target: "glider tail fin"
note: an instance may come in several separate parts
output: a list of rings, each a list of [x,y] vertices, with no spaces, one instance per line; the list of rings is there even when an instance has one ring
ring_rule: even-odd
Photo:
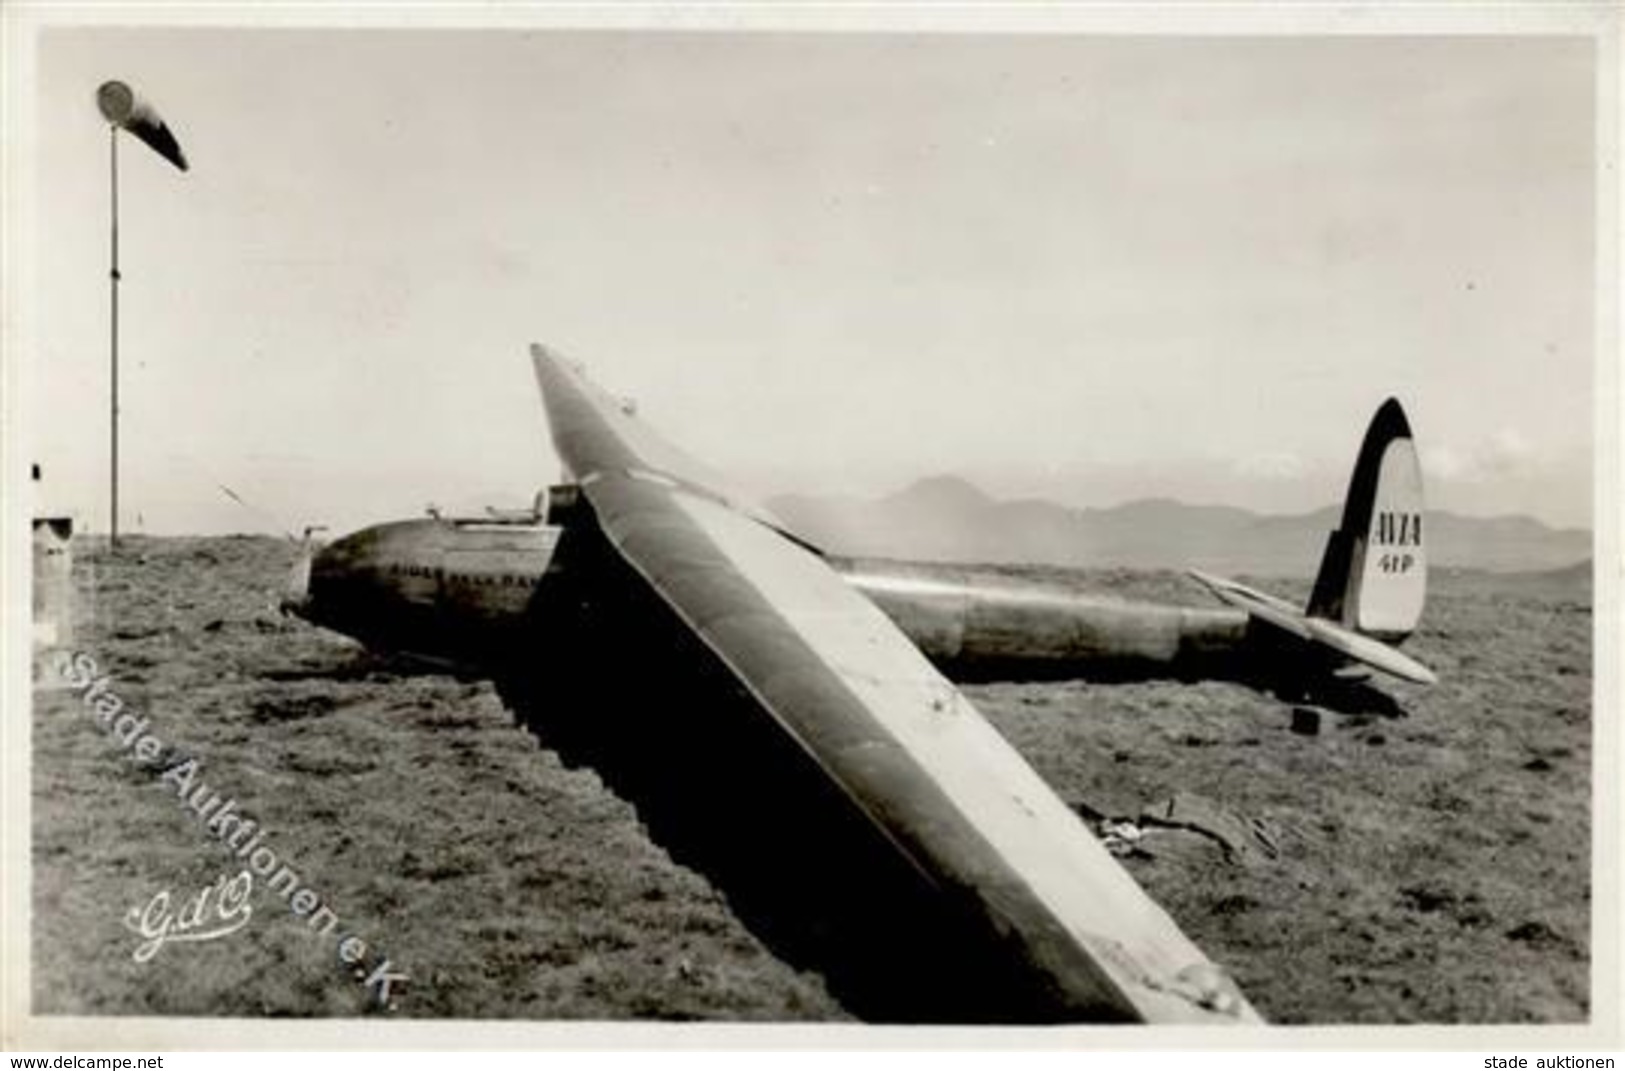
[[[1426,590],[1423,489],[1419,462],[1409,423],[1399,402],[1391,397],[1378,409],[1367,430],[1350,481],[1340,526],[1330,534],[1306,613],[1308,617],[1328,620],[1385,642],[1398,642],[1413,632],[1422,613]]]

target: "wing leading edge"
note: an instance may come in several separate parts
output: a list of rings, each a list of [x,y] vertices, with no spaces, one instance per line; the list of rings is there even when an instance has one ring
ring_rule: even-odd
[[[717,488],[707,471],[659,438],[572,366],[538,346],[532,350],[557,450],[578,479],[606,540],[856,807],[919,869],[1004,939],[1017,941],[1027,961],[1079,1017],[1157,1022],[1226,1023],[1261,1021],[1244,997],[1131,878],[1017,753],[875,607],[852,591],[822,560],[778,533],[768,516],[739,510],[745,500]]]

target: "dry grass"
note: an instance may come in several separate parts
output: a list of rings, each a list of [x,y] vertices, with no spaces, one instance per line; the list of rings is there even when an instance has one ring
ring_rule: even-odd
[[[417,673],[373,659],[344,639],[277,616],[274,607],[292,551],[269,540],[132,540],[120,559],[90,553],[84,560],[79,648],[95,655],[123,700],[147,717],[161,739],[199,757],[206,781],[265,819],[278,852],[329,902],[346,925],[410,975],[397,1014],[460,1017],[821,1019],[842,1016],[814,977],[803,977],[767,955],[711,888],[647,840],[630,808],[607,792],[591,772],[567,770],[511,719],[488,683]],[[164,889],[190,892],[241,866],[178,802],[172,788],[113,748],[71,691],[35,696],[35,1010],[40,1013],[350,1015],[374,1012],[366,989],[339,966],[333,942],[313,934],[257,881],[254,918],[243,932],[213,942],[166,946],[144,966],[130,959],[138,939],[121,925],[123,913]]]
[[[1387,686],[1404,716],[1325,712],[1316,736],[1290,731],[1290,707],[1265,694],[1230,683],[990,684],[965,690],[1067,801],[1088,815],[1131,816],[1177,792],[1192,793],[1270,832],[1280,851],[1226,854],[1214,840],[1156,829],[1124,864],[1273,1020],[1285,1022],[1570,1022],[1586,1017],[1589,927],[1591,614],[1588,600],[1530,590],[1500,593],[1470,577],[1447,578],[1412,649],[1442,675],[1434,689]],[[457,1017],[815,1019],[844,1017],[817,977],[772,958],[703,878],[675,864],[591,771],[567,769],[511,718],[488,683],[407,670],[273,611],[292,549],[262,539],[134,540],[118,559],[81,545],[79,648],[96,656],[121,696],[163,741],[199,757],[206,781],[267,821],[277,850],[357,933],[411,976],[393,1015]],[[40,1013],[326,1016],[375,1013],[365,990],[260,881],[247,929],[214,942],[171,945],[140,965],[121,917],[161,889],[190,892],[239,867],[157,776],[114,750],[71,691],[37,692],[34,718],[35,1010]],[[1169,576],[1116,573],[1046,575],[1126,595],[1199,602],[1196,591]]]

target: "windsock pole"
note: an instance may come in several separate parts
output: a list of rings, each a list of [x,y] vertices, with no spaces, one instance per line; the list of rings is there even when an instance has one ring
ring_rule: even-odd
[[[118,176],[118,132],[123,129],[147,145],[181,171],[189,169],[185,156],[173,133],[151,105],[137,97],[127,84],[119,81],[107,81],[99,86],[96,96],[98,109],[109,125],[110,147],[110,296],[111,318],[110,349],[110,545],[116,548],[118,541],[119,505],[119,285]]]
[[[111,492],[110,515],[110,545],[116,548],[118,541],[119,501],[119,295],[118,174],[118,126],[109,124],[110,159],[110,269],[109,273],[111,320],[110,347],[110,423],[111,431],[110,482]]]

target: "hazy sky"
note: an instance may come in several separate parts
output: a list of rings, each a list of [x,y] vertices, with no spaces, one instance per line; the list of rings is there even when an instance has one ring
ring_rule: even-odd
[[[193,163],[183,176],[132,139],[121,143],[125,528],[175,532],[355,525],[440,504],[518,503],[557,473],[526,351],[532,339],[562,349],[689,451],[762,490],[878,493],[935,472],[961,473],[1002,498],[1038,493],[1083,506],[1161,495],[1292,512],[1340,498],[1364,422],[1385,395],[1401,396],[1417,429],[1432,504],[1477,513],[1526,512],[1556,524],[1590,523],[1593,341],[1593,49],[1587,38],[1262,38],[70,29],[47,32],[38,57],[36,266],[28,399],[53,504],[106,529],[108,135],[93,102],[101,80],[126,79],[168,118]],[[215,488],[220,482],[264,512],[250,514]]]

